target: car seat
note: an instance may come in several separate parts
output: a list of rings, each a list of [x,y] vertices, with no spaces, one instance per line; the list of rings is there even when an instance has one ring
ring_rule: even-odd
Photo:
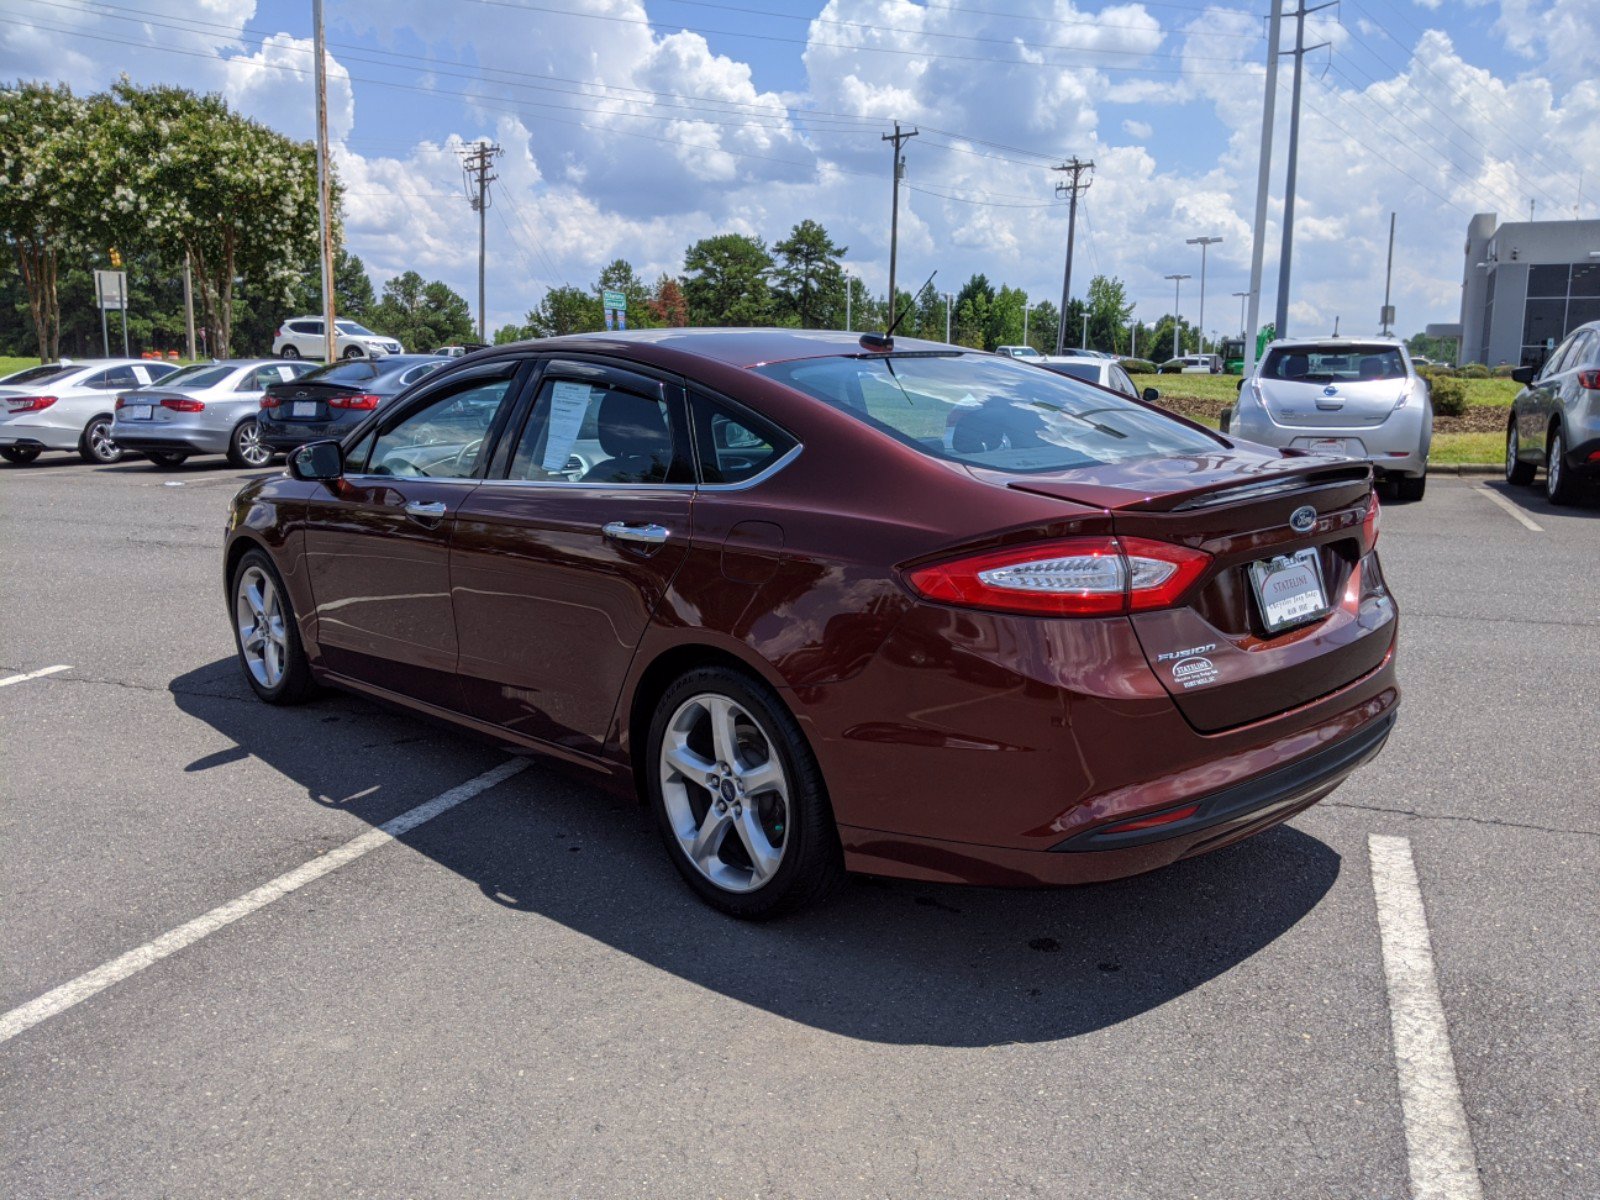
[[[606,393],[598,407],[597,433],[601,449],[610,457],[597,463],[584,474],[582,482],[653,483],[665,482],[672,456],[672,446],[665,415],[659,403],[628,393],[614,390]]]

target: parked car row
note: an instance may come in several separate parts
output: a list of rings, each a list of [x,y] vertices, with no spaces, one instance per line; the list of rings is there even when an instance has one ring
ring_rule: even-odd
[[[134,452],[167,469],[198,455],[224,455],[234,467],[262,467],[275,455],[311,439],[331,435],[359,421],[411,383],[452,360],[440,355],[386,355],[343,360],[327,365],[295,358],[248,359],[198,363],[187,366],[135,359],[56,363],[27,368],[0,380],[0,459],[26,466],[47,451],[77,452],[86,462],[108,466]]]

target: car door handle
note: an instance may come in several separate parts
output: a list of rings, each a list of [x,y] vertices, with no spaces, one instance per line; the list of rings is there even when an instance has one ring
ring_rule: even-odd
[[[446,516],[447,506],[442,502],[430,502],[410,501],[405,504],[405,511],[408,516],[426,519],[438,519]]]
[[[602,533],[609,538],[653,545],[663,544],[668,538],[671,532],[665,527],[654,524],[631,524],[623,522],[610,522],[603,526]]]

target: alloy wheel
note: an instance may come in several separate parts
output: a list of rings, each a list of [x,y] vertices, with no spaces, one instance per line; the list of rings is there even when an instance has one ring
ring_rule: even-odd
[[[1559,431],[1551,435],[1547,467],[1547,494],[1553,498],[1561,494],[1564,447],[1562,436]]]
[[[1513,422],[1508,429],[1505,466],[1505,475],[1508,482],[1514,482],[1513,479],[1519,459],[1519,437],[1516,427]]]
[[[259,424],[253,420],[249,420],[241,427],[236,438],[237,451],[240,458],[250,467],[260,467],[269,463],[272,455],[271,450],[262,443]]]
[[[86,432],[86,440],[91,456],[99,463],[109,464],[119,461],[122,456],[122,452],[110,435],[111,422],[101,418],[91,423]]]
[[[288,655],[288,635],[283,608],[276,585],[263,569],[252,565],[242,572],[236,585],[235,610],[241,652],[246,666],[258,684],[267,689],[276,687],[283,677]]]
[[[790,841],[790,789],[782,758],[770,735],[748,710],[725,695],[704,692],[685,700],[672,715],[661,743],[659,773],[667,817],[680,849],[699,874],[718,888],[733,893],[750,893],[766,885],[776,875]]]

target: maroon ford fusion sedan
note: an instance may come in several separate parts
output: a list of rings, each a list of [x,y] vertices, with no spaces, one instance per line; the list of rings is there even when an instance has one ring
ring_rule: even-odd
[[[1271,450],[1226,438],[1118,394],[1005,358],[914,340],[796,330],[665,330],[575,337],[493,348],[438,371],[344,437],[295,450],[288,474],[250,482],[232,503],[224,561],[228,603],[247,680],[264,701],[287,704],[327,682],[573,763],[652,806],[672,862],[703,899],[739,917],[763,917],[818,899],[847,871],[989,885],[1072,884],[1128,876],[1233,843],[1312,805],[1382,747],[1396,717],[1396,611],[1377,558],[1378,512],[1368,464]]]

